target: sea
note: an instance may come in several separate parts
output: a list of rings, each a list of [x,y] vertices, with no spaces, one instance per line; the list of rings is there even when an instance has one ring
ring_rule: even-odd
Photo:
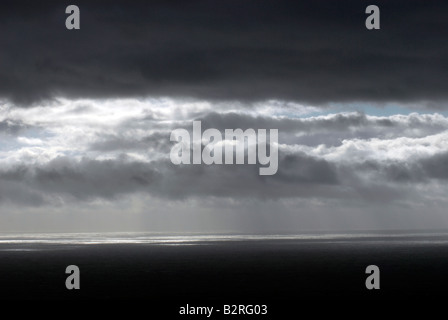
[[[317,302],[320,306],[335,303],[344,310],[356,310],[355,305],[364,306],[370,310],[386,305],[403,306],[409,310],[420,304],[435,304],[447,296],[448,276],[448,232],[397,231],[379,232],[366,232],[279,234],[223,234],[126,232],[104,233],[0,233],[0,301],[38,301],[42,303],[66,302],[73,303],[95,302],[114,307],[113,301],[126,301],[146,310],[148,314],[163,314],[165,319],[192,317],[201,318],[256,317],[252,314],[223,314],[226,305],[246,313],[259,305],[268,307],[268,315],[255,315],[264,319],[289,318]],[[79,268],[79,289],[68,289],[65,282],[71,274],[66,272],[67,267],[73,265]],[[204,314],[182,315],[182,308],[208,306],[214,308],[214,313],[208,317]],[[370,274],[366,270],[371,264],[378,267],[378,288],[367,288],[366,281]],[[323,312],[329,309],[321,308],[313,311]]]

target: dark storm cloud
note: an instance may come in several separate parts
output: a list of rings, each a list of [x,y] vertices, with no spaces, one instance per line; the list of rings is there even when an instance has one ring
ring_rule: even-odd
[[[57,158],[44,165],[36,166],[22,166],[7,170],[3,170],[0,174],[1,201],[17,202],[23,205],[31,204],[38,205],[55,198],[85,200],[101,198],[106,199],[113,199],[121,195],[135,193],[148,193],[162,198],[175,199],[183,199],[193,197],[220,197],[236,199],[329,198],[348,200],[359,198],[368,202],[379,203],[409,198],[410,194],[415,195],[414,183],[425,183],[431,179],[447,181],[446,168],[448,153],[437,155],[410,162],[403,161],[387,162],[369,162],[339,164],[312,157],[302,153],[280,155],[278,173],[273,176],[258,176],[258,165],[205,165],[175,166],[167,160],[159,160],[148,163],[134,161],[124,158],[112,160],[93,160],[86,158],[78,161],[63,157]]]
[[[5,187],[12,183],[21,185],[24,190],[39,192],[45,192],[46,196],[59,195],[82,200],[100,198],[111,199],[121,194],[127,194],[137,192],[147,192],[165,198],[180,199],[192,196],[208,196],[245,198],[249,197],[264,198],[278,198],[298,196],[308,197],[323,193],[330,186],[338,183],[334,166],[322,160],[314,159],[305,155],[294,155],[280,159],[280,170],[277,175],[270,178],[261,177],[258,173],[258,166],[240,165],[229,166],[224,165],[208,166],[204,165],[196,166],[175,166],[168,160],[162,160],[145,163],[122,159],[98,161],[85,158],[79,162],[65,157],[59,157],[42,166],[22,166],[0,173],[0,186]],[[294,170],[300,165],[300,170]]]
[[[49,162],[47,165],[35,167],[31,166],[22,166],[6,171],[0,172],[0,185],[4,188],[12,183],[21,183],[24,190],[35,190],[35,192],[43,192],[47,195],[59,194],[82,200],[83,199],[106,198],[111,199],[120,194],[130,193],[144,189],[149,185],[154,182],[158,174],[153,168],[142,163],[134,162],[125,162],[121,160],[111,160],[99,161],[84,159],[78,162],[64,157],[59,157]]]
[[[69,31],[65,29],[65,6],[72,3],[49,1],[2,1],[0,9],[0,95],[26,105],[32,102],[57,96],[74,97],[111,97],[155,95],[188,96],[207,99],[256,100],[273,98],[288,99],[317,104],[358,100],[379,102],[386,101],[414,102],[423,101],[434,103],[448,98],[448,60],[447,21],[448,5],[447,1],[362,1],[358,0],[322,1],[105,1],[74,1],[81,9],[81,30]],[[377,4],[381,10],[381,30],[369,31],[365,28],[365,7],[371,4]]]

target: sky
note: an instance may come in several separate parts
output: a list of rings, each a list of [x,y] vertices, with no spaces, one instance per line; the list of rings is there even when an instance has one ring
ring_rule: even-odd
[[[443,229],[448,227],[447,201],[448,181],[448,3],[444,1],[365,1],[361,0],[271,1],[76,1],[20,1],[3,1],[0,5],[0,232],[154,231],[159,232],[232,232],[273,233],[311,231],[418,229]],[[202,121],[202,129],[278,129],[279,166],[275,176],[259,176],[257,165],[173,165],[170,160],[170,133],[177,128],[191,129],[194,120]],[[80,30],[67,30],[65,9],[70,3],[80,7]],[[381,26],[380,30],[367,30],[365,8],[372,4],[379,6]]]

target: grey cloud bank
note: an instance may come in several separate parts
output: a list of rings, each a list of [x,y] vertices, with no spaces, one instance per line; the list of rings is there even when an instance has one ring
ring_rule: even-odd
[[[442,188],[447,177],[448,119],[441,115],[421,115],[417,114],[376,117],[358,113],[343,113],[303,118],[263,117],[240,113],[220,113],[204,110],[202,118],[203,130],[214,127],[223,135],[226,128],[244,128],[254,127],[279,128],[279,155],[278,172],[272,176],[258,176],[259,165],[248,165],[247,153],[244,160],[245,165],[173,165],[170,160],[170,150],[177,143],[169,140],[171,130],[181,123],[191,131],[193,120],[171,121],[170,113],[159,119],[147,117],[146,107],[158,113],[157,108],[138,104],[127,112],[127,119],[115,114],[124,107],[108,108],[113,115],[106,127],[101,116],[96,116],[97,122],[84,123],[74,120],[84,115],[72,113],[73,107],[63,105],[44,116],[32,108],[9,114],[17,122],[28,120],[23,126],[32,126],[44,120],[52,134],[30,137],[26,135],[8,137],[12,141],[20,142],[15,150],[1,152],[0,184],[3,191],[1,202],[11,202],[17,205],[41,205],[64,201],[87,202],[97,199],[113,200],[122,195],[145,193],[165,199],[181,199],[206,197],[276,199],[296,198],[341,199],[348,201],[358,198],[371,203],[396,202],[405,199],[419,201],[432,194],[428,191],[419,195],[421,186],[437,189]],[[102,113],[102,104],[93,104],[88,116]],[[198,107],[193,105],[190,111]]]
[[[84,200],[99,198],[113,199],[121,194],[137,192],[147,192],[163,198],[181,199],[192,196],[197,197],[210,196],[244,198],[248,197],[277,199],[293,197],[340,198],[352,199],[358,197],[361,189],[368,191],[370,185],[384,186],[385,189],[396,189],[396,194],[392,196],[384,194],[385,198],[378,198],[374,191],[361,197],[374,201],[394,201],[396,196],[402,193],[402,183],[427,183],[431,180],[439,181],[442,186],[448,178],[447,167],[448,153],[439,154],[409,163],[405,161],[389,161],[383,162],[367,161],[342,165],[298,153],[281,157],[279,164],[279,172],[271,177],[258,177],[258,168],[251,168],[246,165],[220,166],[174,166],[168,161],[158,161],[147,163],[117,160],[102,161],[85,159],[79,162],[64,158],[56,158],[44,166],[30,167],[17,167],[9,171],[0,171],[2,194],[1,201],[11,201],[19,204],[42,204],[46,198],[50,203],[53,196],[61,196],[69,200],[73,199]]]

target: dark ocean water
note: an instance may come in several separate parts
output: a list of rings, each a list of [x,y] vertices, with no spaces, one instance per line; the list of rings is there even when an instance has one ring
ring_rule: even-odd
[[[432,302],[445,298],[448,284],[448,233],[380,234],[318,234],[269,236],[259,235],[168,235],[137,233],[118,233],[114,234],[58,234],[20,235],[4,234],[0,236],[0,299],[5,300],[58,300],[62,301],[89,300],[100,302],[110,300],[124,300],[135,301],[154,310],[162,309],[168,314],[167,319],[177,314],[181,305],[212,305],[233,304],[269,304],[271,315],[281,311],[291,312],[308,301],[339,301],[344,305],[356,303],[386,303],[404,301]],[[69,265],[77,265],[81,272],[81,290],[67,290],[65,286],[65,268]],[[367,290],[365,286],[365,268],[373,264],[380,268],[380,290]]]

